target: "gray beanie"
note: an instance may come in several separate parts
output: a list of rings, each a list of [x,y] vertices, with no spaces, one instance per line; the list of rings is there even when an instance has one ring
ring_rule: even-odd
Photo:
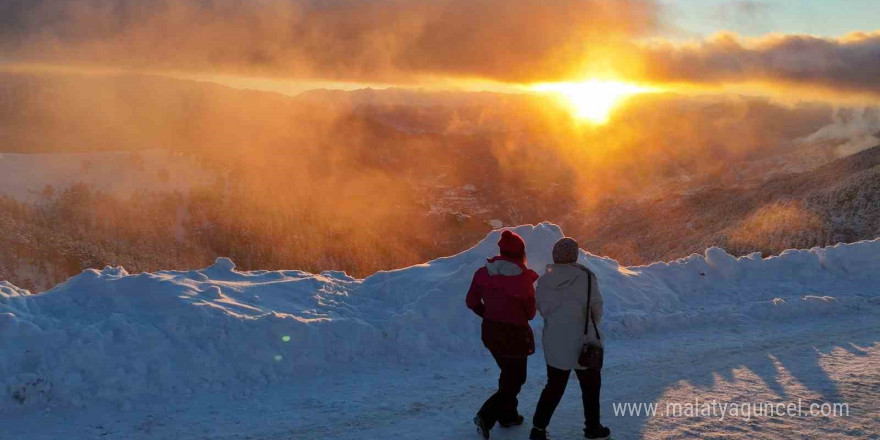
[[[565,264],[576,263],[579,255],[579,249],[577,241],[569,237],[565,237],[558,240],[554,245],[552,253],[554,263],[559,264]]]

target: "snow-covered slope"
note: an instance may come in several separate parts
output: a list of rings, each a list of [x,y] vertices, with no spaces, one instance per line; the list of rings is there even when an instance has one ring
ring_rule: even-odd
[[[235,271],[233,262],[223,258],[204,270],[129,274],[120,267],[86,271],[47,292],[33,295],[3,281],[0,287],[0,411],[25,406],[83,406],[95,402],[129,405],[132,400],[169,395],[189,395],[202,390],[217,391],[285,381],[304,381],[329,369],[343,372],[355,366],[420,362],[480,354],[479,320],[464,307],[463,299],[473,271],[496,251],[497,230],[474,247],[458,255],[399,270],[377,273],[361,281],[337,272],[314,274],[297,271]],[[678,261],[625,268],[613,261],[583,252],[580,259],[597,273],[606,303],[604,329],[617,340],[645,334],[727,323],[764,323],[807,316],[880,311],[880,239],[820,249],[788,251],[769,259],[752,256],[735,259],[717,247]],[[514,228],[527,242],[529,265],[542,273],[554,241],[563,235],[557,225],[544,224]]]

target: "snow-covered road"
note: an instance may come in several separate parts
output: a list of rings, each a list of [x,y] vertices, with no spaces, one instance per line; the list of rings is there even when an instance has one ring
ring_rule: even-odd
[[[875,314],[860,314],[843,321],[821,318],[782,323],[760,329],[738,326],[674,333],[611,341],[603,381],[603,421],[614,430],[615,439],[726,438],[802,439],[807,438],[880,438],[880,321]],[[86,410],[26,411],[2,415],[0,439],[75,439],[108,438],[145,439],[236,439],[269,440],[292,439],[476,439],[470,420],[484,398],[493,391],[496,370],[488,355],[477,358],[367,370],[356,374],[325,374],[307,383],[290,384],[251,390],[247,394],[205,393],[190,399],[144,402],[132,408],[91,408]],[[803,402],[805,411],[810,403],[847,403],[850,415],[842,417],[724,417],[666,417],[659,415],[667,403],[691,403],[695,401],[726,403]],[[573,381],[550,426],[555,440],[581,438],[582,413],[576,385]],[[527,417],[532,413],[544,380],[543,362],[538,354],[530,359],[529,379],[522,392],[520,409]],[[613,403],[659,402],[658,416],[614,416]],[[493,430],[493,439],[526,439],[528,426]]]

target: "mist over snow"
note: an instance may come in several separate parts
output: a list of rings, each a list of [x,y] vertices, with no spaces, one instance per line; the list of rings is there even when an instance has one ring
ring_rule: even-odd
[[[0,153],[0,175],[4,176],[0,192],[20,201],[33,202],[52,195],[45,192],[48,186],[53,193],[62,191],[74,184],[82,183],[93,189],[124,198],[137,191],[178,191],[185,194],[191,187],[213,183],[217,175],[202,167],[191,158],[171,151],[155,149],[130,151],[65,153],[34,153],[28,154]]]
[[[186,398],[202,391],[241,390],[276,383],[308,381],[312,377],[358,369],[368,365],[425,365],[441,359],[470,359],[484,354],[479,337],[480,320],[464,307],[464,297],[474,271],[497,251],[498,230],[460,254],[397,270],[380,272],[360,280],[339,272],[309,273],[295,270],[240,272],[231,260],[219,257],[214,265],[200,270],[130,274],[122,267],[88,270],[44,293],[32,294],[7,282],[0,282],[0,411],[45,407],[88,407],[95,404],[111,404],[126,408],[141,399],[166,396]],[[775,323],[826,317],[841,320],[853,313],[880,313],[880,239],[808,250],[791,250],[764,260],[758,254],[736,259],[717,247],[676,261],[624,268],[612,260],[581,251],[580,261],[596,272],[605,300],[604,328],[612,351],[617,340],[739,323],[759,328]],[[553,243],[564,234],[555,224],[515,227],[527,243],[529,266],[543,274]],[[540,339],[540,317],[532,324]]]
[[[833,122],[821,128],[804,139],[808,141],[821,141],[834,140],[840,142],[836,149],[837,156],[846,156],[880,144],[880,107],[865,107],[863,108],[840,108],[833,112]]]

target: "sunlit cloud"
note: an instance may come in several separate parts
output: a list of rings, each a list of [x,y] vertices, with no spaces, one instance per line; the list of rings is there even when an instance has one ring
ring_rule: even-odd
[[[750,39],[730,32],[683,43],[662,38],[669,25],[662,3],[654,1],[620,0],[439,0],[427,2],[412,0],[334,0],[317,2],[302,0],[267,0],[248,2],[233,0],[185,1],[83,0],[0,0],[0,64],[77,66],[164,74],[291,94],[316,85],[329,84],[333,88],[353,89],[362,86],[446,87],[501,91],[541,83],[572,83],[588,77],[619,83],[653,84],[668,89],[756,89],[763,94],[780,87],[845,95],[866,94],[876,98],[880,93],[880,31],[854,33],[837,38],[775,34]],[[721,12],[752,15],[760,12],[759,2],[739,2]]]
[[[830,90],[847,93],[867,93],[880,97],[880,31],[866,33],[854,33],[838,38],[823,38],[806,35],[772,35],[749,39],[730,33],[720,33],[708,39],[689,43],[675,43],[655,40],[639,48],[638,63],[629,66],[632,77],[658,82],[674,82],[705,85],[750,84],[761,83],[772,86],[790,86]]]
[[[0,0],[0,11],[4,11],[0,58],[22,62],[82,63],[144,69],[234,74],[254,77],[275,76],[301,79],[401,83],[422,81],[431,77],[483,78],[511,82],[532,82],[551,77],[557,78],[580,72],[603,46],[624,43],[628,38],[650,35],[657,26],[657,5],[651,0],[562,0],[550,2],[539,0],[437,0],[428,2],[413,0],[334,0],[317,2],[301,0],[271,0],[244,2],[236,0],[184,1],[160,0],[148,2],[127,0]]]
[[[576,82],[542,83],[534,85],[532,89],[541,92],[551,92],[563,97],[572,109],[575,116],[599,124],[607,122],[611,111],[625,99],[636,94],[656,92],[660,90],[659,88],[621,82],[593,79],[588,81]]]

